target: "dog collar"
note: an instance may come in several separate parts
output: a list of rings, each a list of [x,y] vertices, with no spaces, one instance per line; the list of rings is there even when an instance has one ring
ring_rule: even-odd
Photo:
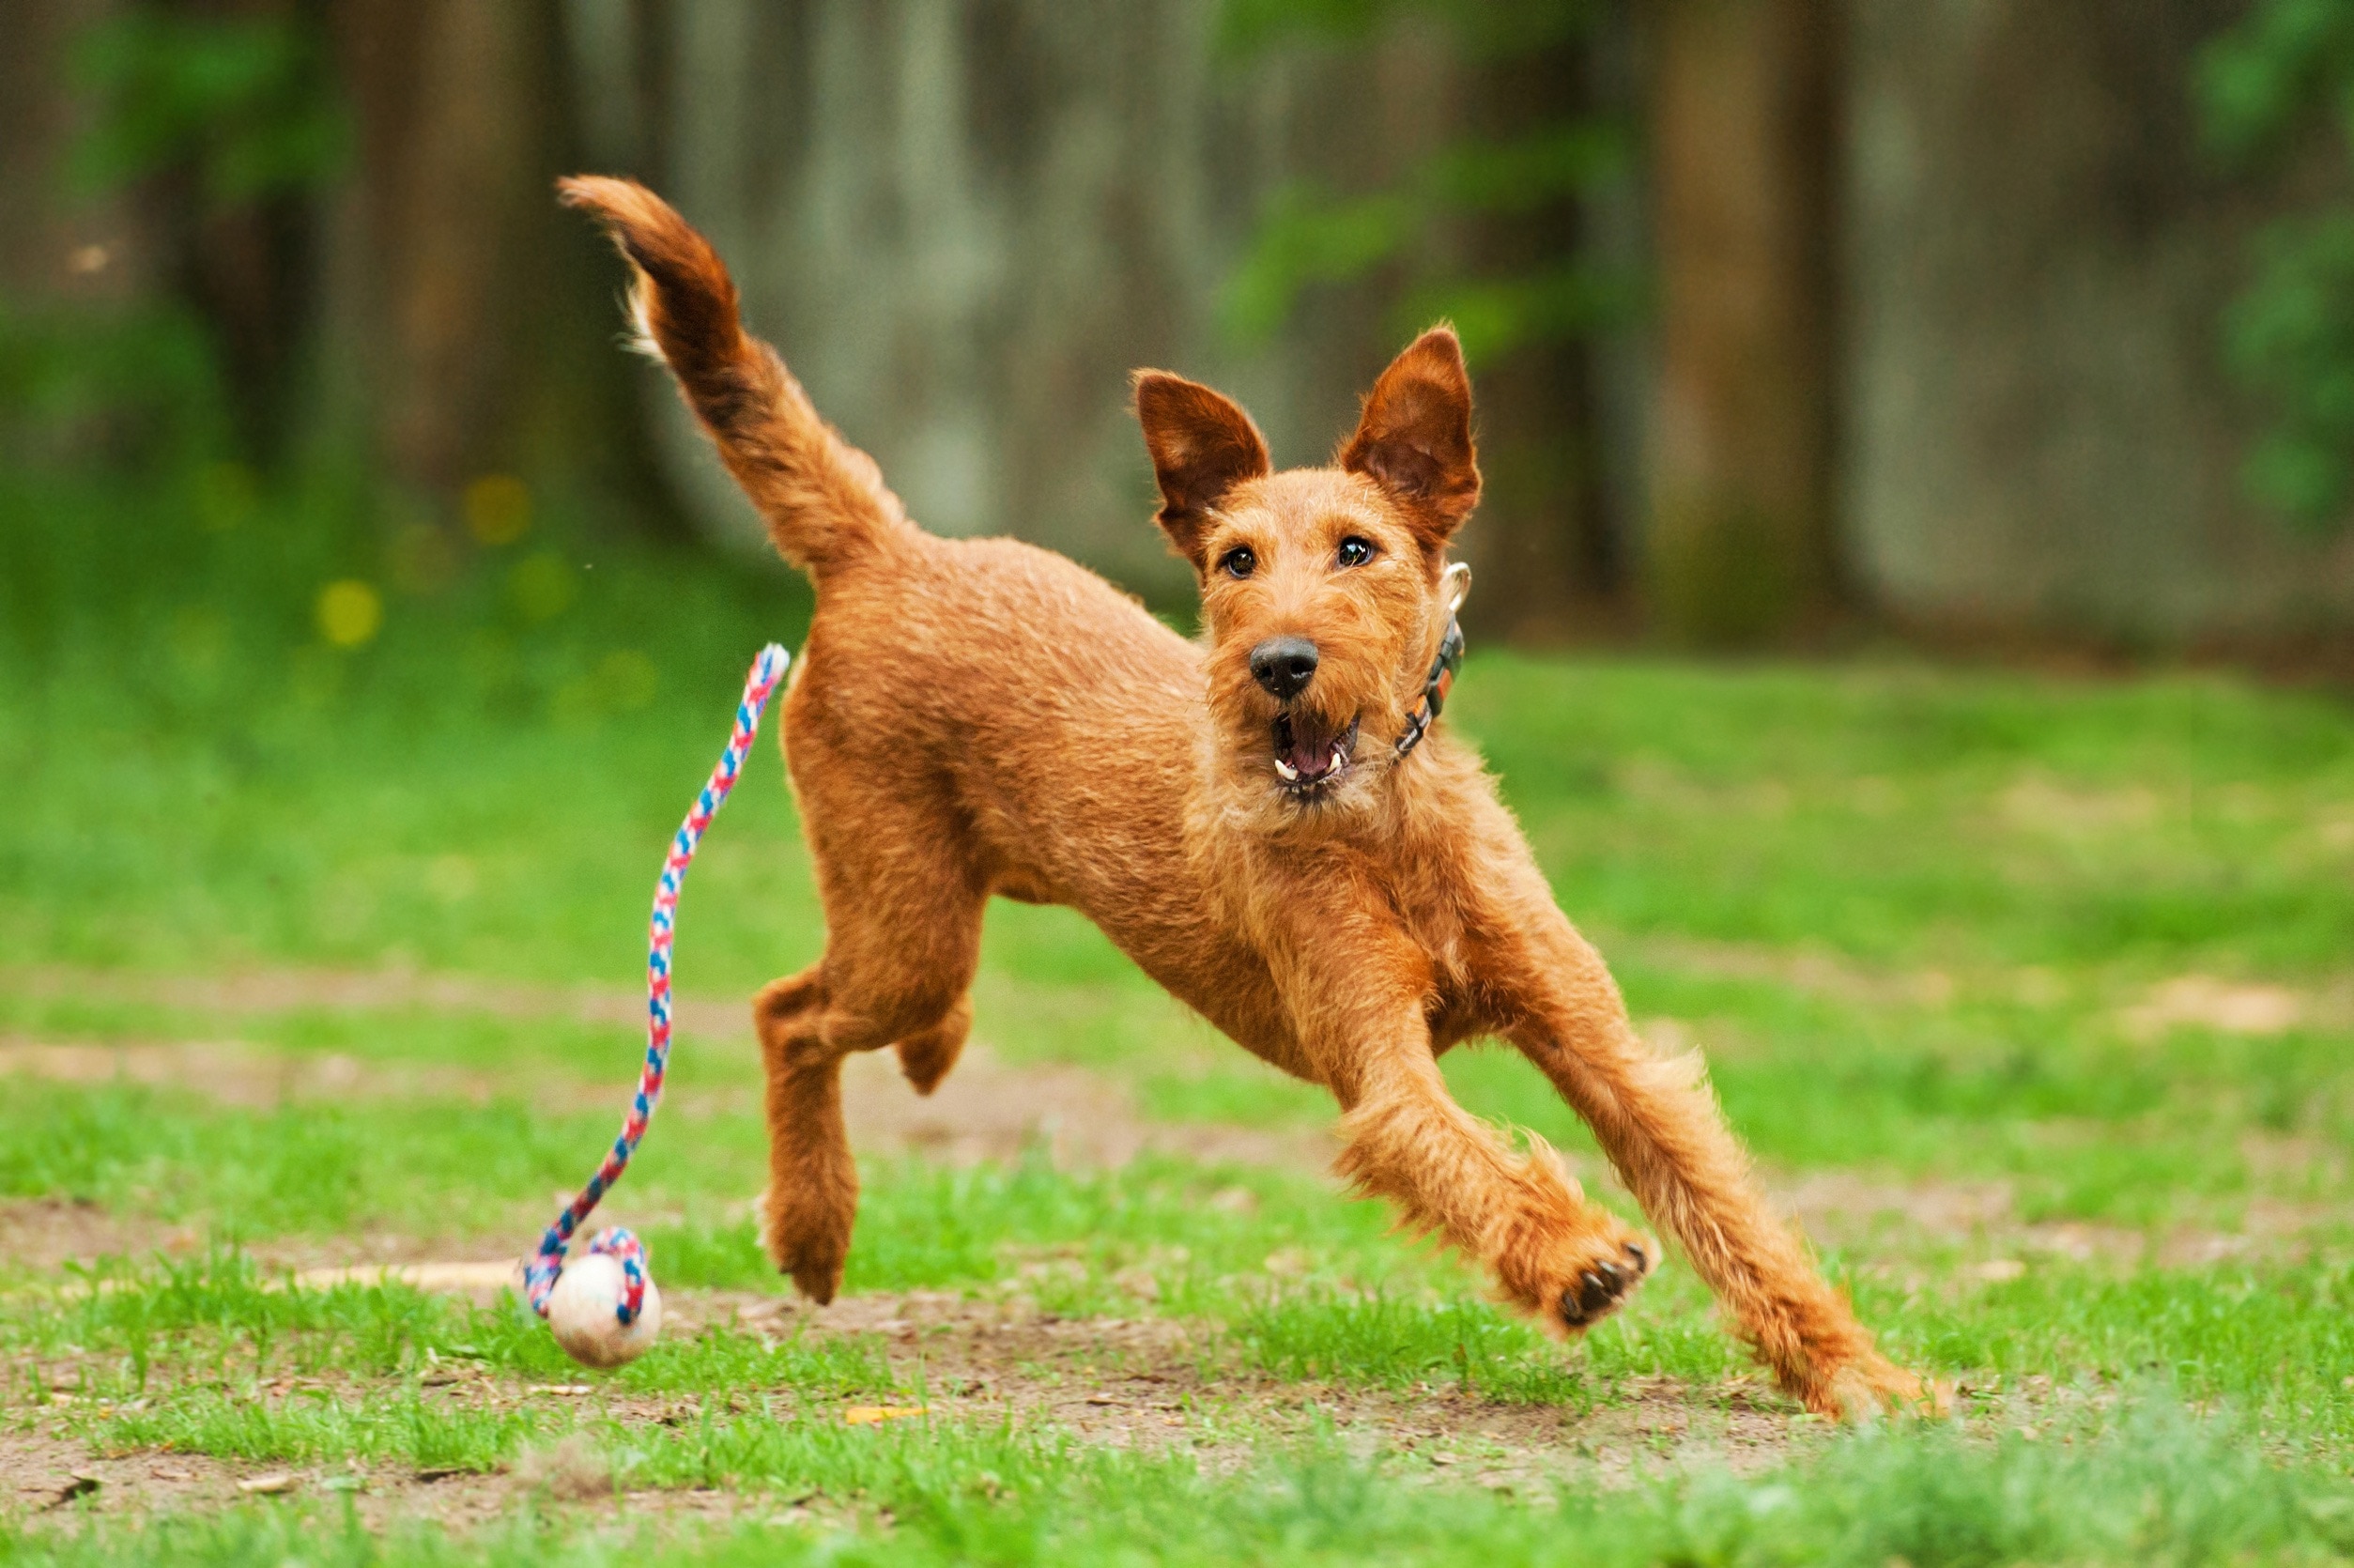
[[[1441,713],[1465,653],[1465,640],[1456,613],[1468,594],[1471,576],[1469,564],[1458,562],[1449,566],[1441,578],[1448,590],[1448,623],[1437,653],[1427,672],[1420,702],[1408,715],[1407,728],[1395,745],[1395,758],[1402,760],[1419,745]]]

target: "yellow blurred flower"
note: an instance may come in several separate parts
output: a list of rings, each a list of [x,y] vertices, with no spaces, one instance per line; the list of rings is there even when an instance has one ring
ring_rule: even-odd
[[[479,477],[467,485],[462,496],[462,508],[469,530],[477,541],[485,546],[505,546],[520,540],[530,530],[531,519],[531,498],[523,481],[508,474],[490,474]]]
[[[323,587],[316,601],[315,617],[321,635],[330,643],[340,648],[356,648],[371,640],[380,630],[383,619],[383,602],[376,587],[357,579],[338,579]]]

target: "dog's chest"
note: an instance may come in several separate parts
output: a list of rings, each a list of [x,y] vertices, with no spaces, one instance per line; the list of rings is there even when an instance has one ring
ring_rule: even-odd
[[[1399,909],[1401,922],[1430,965],[1434,989],[1443,1010],[1468,1003],[1472,971],[1472,936],[1460,910],[1450,900],[1435,899]]]

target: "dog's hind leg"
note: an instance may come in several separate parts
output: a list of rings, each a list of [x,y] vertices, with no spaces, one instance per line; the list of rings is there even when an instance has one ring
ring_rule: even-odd
[[[758,995],[753,1009],[765,1071],[765,1109],[770,1143],[769,1186],[762,1200],[761,1227],[763,1245],[779,1270],[792,1276],[799,1288],[820,1301],[830,1300],[838,1286],[856,1207],[858,1185],[843,1126],[839,1086],[840,1053],[829,1047],[825,1023],[825,965],[823,960],[798,974],[772,983]]]
[[[829,1301],[839,1287],[854,1221],[859,1183],[844,1129],[839,1078],[842,1060],[852,1053],[898,1044],[910,1080],[927,1093],[952,1064],[971,1018],[967,992],[977,960],[983,892],[953,856],[954,838],[939,822],[870,798],[855,808],[855,822],[826,823],[814,801],[809,819],[827,920],[827,948],[816,965],[764,989],[754,1007],[765,1069],[771,1176],[763,1206],[763,1240],[774,1263],[813,1299]]]
[[[1515,933],[1488,985],[1512,1002],[1503,1030],[1592,1127],[1616,1169],[1652,1219],[1679,1238],[1697,1271],[1717,1295],[1736,1330],[1772,1368],[1784,1389],[1819,1413],[1859,1416],[1883,1405],[1921,1400],[1921,1381],[1884,1360],[1842,1296],[1823,1277],[1793,1231],[1770,1213],[1743,1151],[1707,1087],[1700,1060],[1657,1057],[1637,1038],[1607,966],[1550,902],[1531,867],[1517,917],[1500,923]]]

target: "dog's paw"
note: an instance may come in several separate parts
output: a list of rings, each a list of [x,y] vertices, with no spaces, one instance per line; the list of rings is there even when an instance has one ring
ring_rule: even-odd
[[[1569,1222],[1567,1215],[1547,1227],[1522,1233],[1517,1245],[1505,1247],[1496,1260],[1500,1299],[1526,1314],[1537,1329],[1559,1341],[1575,1338],[1623,1305],[1655,1266],[1661,1254],[1656,1241],[1595,1207]]]
[[[1621,1306],[1649,1274],[1657,1257],[1657,1244],[1639,1237],[1614,1241],[1579,1264],[1573,1283],[1561,1293],[1555,1308],[1562,1327],[1573,1333],[1582,1332]]]
[[[779,1273],[790,1276],[800,1292],[821,1305],[829,1303],[839,1290],[850,1244],[849,1225],[823,1208],[778,1203],[771,1193],[761,1202],[761,1237],[763,1248]]]
[[[1870,1352],[1829,1377],[1822,1398],[1807,1402],[1819,1413],[1854,1423],[1870,1422],[1885,1416],[1904,1419],[1944,1419],[1951,1415],[1951,1386],[1924,1378]]]

